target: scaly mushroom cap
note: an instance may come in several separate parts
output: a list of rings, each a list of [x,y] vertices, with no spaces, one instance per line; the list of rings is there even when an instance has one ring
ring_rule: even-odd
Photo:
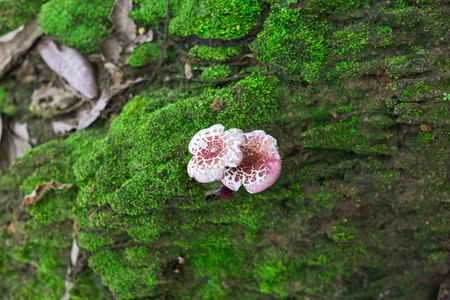
[[[224,126],[220,124],[216,124],[207,129],[200,130],[191,140],[189,144],[189,152],[194,155],[191,159],[188,165],[188,175],[195,178],[198,182],[207,183],[223,179],[225,167],[235,167],[239,165],[243,158],[243,154],[239,146],[246,142],[246,136],[242,130],[234,128],[228,130],[224,132]]]
[[[249,193],[257,193],[262,191],[271,186],[278,178],[281,172],[281,159],[276,147],[277,144],[275,139],[261,130],[256,130],[245,134],[247,138],[247,142],[240,147],[244,155],[242,162],[236,167],[226,167],[224,177],[221,182],[233,191],[237,191],[242,184]]]

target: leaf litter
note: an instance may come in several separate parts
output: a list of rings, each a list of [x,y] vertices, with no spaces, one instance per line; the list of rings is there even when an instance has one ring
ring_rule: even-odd
[[[62,77],[73,87],[88,99],[92,99],[98,96],[98,90],[94,72],[90,63],[76,50],[70,47],[62,45],[60,50],[53,41],[49,39],[42,39],[36,47],[45,63],[55,72]]]
[[[43,33],[38,24],[38,19],[36,18],[24,25],[0,38],[0,79],[14,66],[22,55],[27,52],[30,47],[32,46],[36,39],[40,37]]]
[[[36,204],[48,190],[52,189],[59,190],[67,190],[71,188],[73,184],[61,183],[53,180],[48,182],[44,182],[34,189],[32,193],[26,196],[25,196],[23,204],[24,208],[25,207]]]

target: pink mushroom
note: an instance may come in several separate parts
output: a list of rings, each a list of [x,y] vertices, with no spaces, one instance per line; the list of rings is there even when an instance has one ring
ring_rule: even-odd
[[[279,177],[281,170],[281,159],[276,147],[277,144],[275,139],[261,130],[256,130],[249,133],[244,133],[247,138],[247,142],[240,147],[244,155],[242,162],[236,167],[225,167],[225,177],[221,180],[224,185],[233,191],[237,191],[242,184],[249,193],[257,193],[262,191],[271,186]]]
[[[195,178],[199,182],[205,183],[212,182],[216,180],[222,180],[224,176],[225,167],[237,167],[243,159],[243,154],[239,146],[246,142],[246,136],[242,130],[234,128],[228,130],[224,132],[224,126],[220,124],[216,124],[207,129],[199,131],[191,140],[189,144],[189,152],[194,155],[191,159],[188,165],[188,175]]]

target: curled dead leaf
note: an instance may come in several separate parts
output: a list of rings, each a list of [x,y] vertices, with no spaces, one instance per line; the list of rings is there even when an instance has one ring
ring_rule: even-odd
[[[33,91],[31,105],[30,103],[29,109],[31,112],[37,115],[51,116],[57,114],[63,110],[67,113],[66,109],[76,101],[74,95],[60,88],[52,86],[45,86],[45,85]]]
[[[53,120],[52,122],[52,126],[53,130],[56,134],[64,134],[76,128],[76,126],[67,122],[61,121],[57,121]]]
[[[7,171],[9,165],[19,157],[25,154],[31,147],[29,143],[30,138],[28,132],[26,123],[14,123],[16,124],[5,126],[8,124],[4,124],[1,136],[0,143],[0,168],[3,172]]]
[[[119,34],[119,38],[122,42],[126,44],[132,42],[136,37],[136,31],[137,27],[133,20],[128,16],[133,6],[132,0],[115,0],[113,8],[111,12],[108,17],[112,24],[115,31]]]
[[[99,98],[95,104],[90,111],[81,111],[78,117],[78,122],[77,131],[83,130],[89,126],[99,117],[101,112],[103,111],[107,104],[109,100],[123,90],[130,86],[140,82],[146,78],[140,77],[133,80],[129,80],[122,84],[121,83],[113,84],[103,90]]]
[[[40,199],[41,199],[45,192],[46,192],[51,189],[66,190],[71,188],[73,184],[63,184],[55,181],[51,181],[49,182],[45,182],[36,187],[31,194],[27,195],[24,199],[23,206],[26,207],[29,205],[33,205]]]
[[[11,41],[17,34],[23,30],[25,26],[23,25],[20,26],[20,27],[0,37],[0,43],[5,43]]]
[[[43,39],[38,44],[37,48],[42,58],[49,67],[59,75],[63,77],[69,84],[82,94],[89,99],[95,98],[98,94],[98,89],[93,70],[91,64],[79,52],[72,48],[62,45],[60,50],[52,40],[48,39]]]
[[[42,30],[38,27],[38,20],[37,18],[20,27],[7,35],[0,38],[0,79],[4,75],[33,44],[37,38],[43,34]]]
[[[7,226],[7,233],[12,234],[16,233],[15,232],[15,224],[14,222],[10,222]]]
[[[133,42],[137,45],[141,45],[141,44],[153,41],[154,37],[154,34],[152,30],[148,30],[146,34],[145,32],[136,37]]]
[[[103,59],[107,61],[112,61],[110,62],[116,63],[119,61],[121,52],[122,52],[122,47],[118,40],[116,36],[108,36],[108,37],[100,41],[99,45],[99,49]]]

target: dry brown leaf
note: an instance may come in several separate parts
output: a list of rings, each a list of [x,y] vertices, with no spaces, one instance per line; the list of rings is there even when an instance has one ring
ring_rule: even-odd
[[[73,104],[75,99],[74,95],[64,90],[64,89],[52,86],[43,85],[38,89],[33,91],[31,105],[30,103],[29,110],[36,115],[43,115],[48,117],[56,114],[62,110],[66,109],[72,104]]]
[[[0,41],[1,43],[5,43],[11,41],[17,34],[23,30],[25,26],[23,25],[20,26],[20,27],[0,37]]]
[[[15,222],[10,222],[7,227],[7,233],[12,234],[16,233],[15,232]]]
[[[153,41],[154,35],[153,31],[151,30],[150,29],[147,33],[141,34],[135,38],[133,42],[137,45],[138,45],[149,42]]]
[[[0,169],[5,173],[7,170],[9,166],[16,158],[15,151],[14,140],[10,134],[4,130],[0,142]]]
[[[7,171],[9,165],[19,157],[25,154],[31,147],[29,143],[29,136],[26,123],[16,123],[10,128],[5,125],[1,135],[0,144],[0,168],[3,172]]]
[[[136,38],[136,32],[137,28],[135,22],[128,16],[133,6],[132,0],[115,0],[113,8],[108,18],[111,22],[115,31],[119,34],[119,38],[124,44],[128,44]]]
[[[146,78],[140,77],[134,80],[129,80],[122,84],[113,84],[103,90],[99,98],[95,104],[90,111],[84,111],[80,112],[79,118],[79,122],[77,127],[77,131],[83,130],[92,124],[100,115],[100,114],[104,109],[111,98],[130,86],[140,82]]]
[[[36,18],[26,24],[22,30],[16,29],[13,33],[7,34],[7,37],[3,36],[0,42],[0,79],[8,71],[27,50],[31,47],[35,40],[43,34],[42,30],[38,27],[38,19]]]
[[[40,199],[41,199],[45,192],[51,189],[66,190],[71,188],[73,184],[62,184],[58,182],[54,181],[49,181],[51,182],[45,182],[36,187],[30,195],[25,196],[23,204],[24,207],[27,207],[29,205],[34,205]]]
[[[108,37],[100,41],[99,46],[100,53],[101,53],[104,60],[114,62],[112,63],[116,63],[119,61],[121,52],[122,52],[122,47],[118,40],[116,36],[108,36]]]
[[[44,39],[38,43],[37,48],[41,56],[47,65],[54,71],[65,79],[68,83],[82,94],[89,99],[95,98],[98,94],[98,90],[93,70],[91,65],[79,52],[72,48],[62,45],[60,50],[52,40],[48,39]]]
[[[64,134],[71,131],[72,130],[77,128],[75,125],[68,123],[64,121],[57,121],[53,120],[52,123],[53,131],[57,134]]]

